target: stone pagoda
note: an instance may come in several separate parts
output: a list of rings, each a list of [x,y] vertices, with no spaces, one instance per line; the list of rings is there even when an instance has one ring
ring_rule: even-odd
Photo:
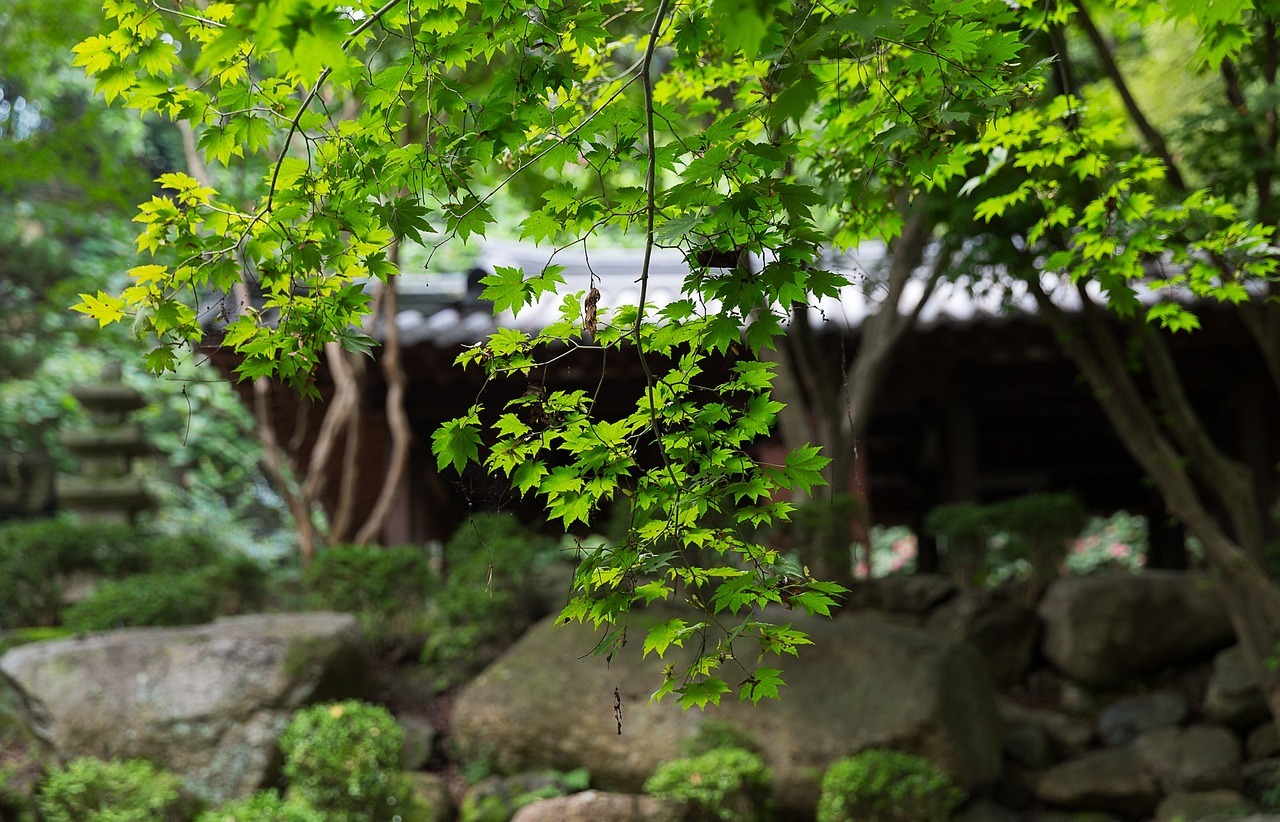
[[[90,427],[64,432],[62,442],[79,461],[79,473],[58,477],[57,494],[63,506],[77,513],[81,519],[133,523],[138,513],[153,507],[154,501],[144,488],[140,477],[132,473],[133,458],[152,454],[153,450],[144,440],[140,426],[127,420],[129,413],[145,406],[147,402],[138,391],[122,382],[120,364],[112,363],[105,366],[97,383],[73,387],[70,392],[88,411]]]

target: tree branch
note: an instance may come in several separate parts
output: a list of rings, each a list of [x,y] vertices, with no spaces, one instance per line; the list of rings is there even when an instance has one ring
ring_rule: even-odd
[[[1192,469],[1201,477],[1230,515],[1236,539],[1245,549],[1257,556],[1261,555],[1263,538],[1252,474],[1245,466],[1226,457],[1213,442],[1186,395],[1166,343],[1156,329],[1144,328],[1141,333],[1143,352],[1157,397],[1164,414],[1165,422],[1188,457]]]
[[[1076,19],[1095,50],[1102,68],[1118,92],[1132,121],[1149,144],[1152,151],[1165,165],[1166,179],[1172,188],[1180,192],[1187,190],[1184,180],[1162,134],[1151,124],[1139,106],[1115,60],[1111,48],[1088,13],[1083,0],[1073,0],[1077,10]]]
[[[388,387],[385,405],[388,425],[391,432],[391,458],[378,496],[367,520],[355,536],[358,543],[371,543],[379,540],[402,488],[412,441],[412,432],[404,406],[407,381],[401,357],[402,350],[396,320],[398,302],[395,278],[391,276],[382,286],[382,304],[385,333],[381,366]]]

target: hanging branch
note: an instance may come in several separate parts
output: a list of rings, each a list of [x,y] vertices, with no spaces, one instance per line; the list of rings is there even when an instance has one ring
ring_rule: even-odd
[[[1187,187],[1183,178],[1162,134],[1152,125],[1143,112],[1115,60],[1111,47],[1099,30],[1088,13],[1083,0],[1075,0],[1077,11],[1076,19],[1095,50],[1102,68],[1114,86],[1135,126],[1147,141],[1154,154],[1164,162],[1167,182],[1177,191],[1185,192]]]
[[[652,428],[663,461],[673,483],[677,480],[661,440],[661,427],[658,419],[654,397],[656,381],[644,350],[642,329],[650,275],[652,253],[656,243],[655,239],[657,168],[657,154],[652,69],[654,55],[663,23],[669,7],[669,0],[661,0],[650,31],[640,71],[644,97],[647,141],[647,165],[645,182],[646,202],[646,232],[640,276],[640,292],[633,335],[640,363],[646,379],[646,389]]]

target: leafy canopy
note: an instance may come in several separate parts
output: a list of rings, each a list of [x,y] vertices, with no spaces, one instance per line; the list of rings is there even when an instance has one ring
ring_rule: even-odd
[[[1134,156],[1115,123],[1081,115],[1079,101],[1045,94],[1042,67],[1027,46],[1044,29],[1065,24],[1066,8],[988,0],[724,0],[646,3],[476,0],[253,0],[224,2],[105,0],[111,28],[77,46],[77,59],[109,100],[190,126],[207,163],[233,165],[264,157],[267,169],[255,198],[229,197],[182,173],[160,178],[165,191],[139,206],[137,250],[148,257],[122,292],[86,295],[77,309],[104,324],[129,319],[154,371],[171,367],[174,349],[202,339],[198,309],[244,285],[262,297],[227,323],[222,343],[239,352],[241,376],[282,378],[306,391],[324,342],[367,350],[360,323],[370,310],[363,283],[394,277],[396,243],[459,244],[494,229],[496,204],[518,201],[520,235],[549,249],[545,270],[498,269],[482,282],[496,310],[517,315],[537,300],[558,299],[559,320],[533,334],[505,328],[458,358],[490,378],[527,380],[529,390],[500,409],[476,405],[432,436],[440,469],[498,474],[569,528],[589,522],[606,506],[623,506],[632,527],[624,541],[581,552],[574,595],[561,616],[605,629],[596,652],[608,656],[622,649],[633,605],[682,600],[696,610],[650,629],[641,651],[673,660],[655,696],[675,695],[685,707],[774,696],[783,682],[778,660],[809,642],[801,630],[765,618],[786,609],[828,615],[843,591],[790,562],[754,535],[790,515],[785,493],[819,485],[828,458],[806,446],[772,466],[750,456],[751,443],[769,432],[780,406],[770,396],[774,365],[757,357],[782,332],[790,311],[837,292],[846,280],[819,264],[825,247],[896,235],[902,206],[922,191],[973,194],[978,219],[1004,217],[1012,208],[1042,208],[1025,242],[1043,248],[1051,269],[1100,282],[1118,308],[1129,310],[1148,255],[1173,249],[1177,272],[1164,280],[1232,300],[1238,279],[1270,274],[1270,260],[1256,260],[1268,237],[1205,192],[1168,201],[1158,160]],[[639,304],[601,306],[599,290],[565,294],[554,252],[595,236],[643,236]],[[638,359],[646,378],[628,413],[601,414],[596,392],[542,388],[544,367],[569,349]],[[681,299],[657,309],[647,301],[649,251],[678,247],[692,266]],[[1220,5],[1185,0],[1169,11],[1218,33],[1233,22]],[[1191,323],[1174,303],[1151,314],[1174,327]],[[1205,60],[1234,48],[1228,36],[1205,38]],[[1082,206],[1062,196],[1073,180],[1090,188]],[[1197,221],[1201,232],[1180,245],[1169,238]]]

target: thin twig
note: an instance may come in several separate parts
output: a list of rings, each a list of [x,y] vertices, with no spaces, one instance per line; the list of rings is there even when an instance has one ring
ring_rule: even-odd
[[[265,211],[271,211],[278,178],[283,162],[286,157],[293,137],[300,127],[300,121],[334,69],[330,66],[325,68],[318,77],[312,89],[300,106],[297,113],[292,119],[278,158],[274,167],[268,193],[268,199]],[[343,52],[363,33],[375,24],[388,12],[405,0],[389,0],[383,6],[374,12],[348,35],[342,46]]]
[[[661,439],[661,428],[658,420],[654,398],[655,380],[644,350],[642,330],[650,273],[651,259],[655,241],[657,158],[652,72],[653,57],[670,0],[661,0],[651,28],[640,72],[644,95],[645,106],[648,159],[646,174],[646,237],[640,275],[640,292],[633,335],[639,358],[646,381],[646,395],[649,406],[651,423],[659,452],[675,486],[679,487]]]

